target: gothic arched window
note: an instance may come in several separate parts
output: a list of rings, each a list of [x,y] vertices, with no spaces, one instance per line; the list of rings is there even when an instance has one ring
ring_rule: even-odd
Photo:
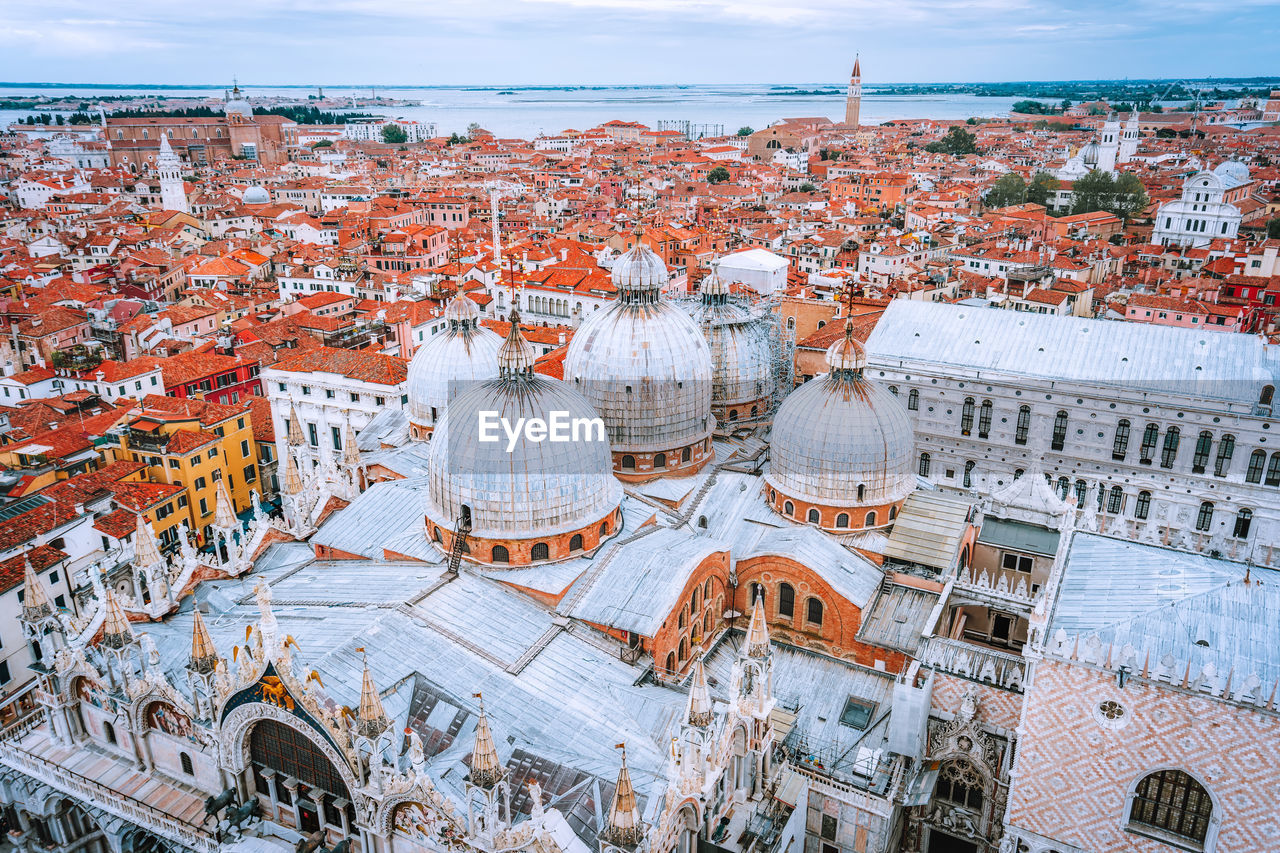
[[[1197,514],[1196,525],[1196,530],[1201,531],[1206,531],[1210,530],[1213,518],[1214,507],[1213,503],[1205,501],[1201,504]]]
[[[536,561],[540,561],[549,559],[549,547],[547,543],[541,542],[533,544],[531,551],[531,560]]]
[[[935,798],[958,805],[981,813],[984,800],[983,788],[984,782],[983,778],[972,763],[966,759],[956,759],[943,764],[940,770],[935,788]]]
[[[1194,842],[1198,845],[1203,844],[1207,834],[1212,813],[1212,801],[1206,789],[1187,773],[1176,769],[1166,769],[1151,774],[1142,779],[1135,789],[1130,805],[1129,824],[1140,827],[1152,827]]]

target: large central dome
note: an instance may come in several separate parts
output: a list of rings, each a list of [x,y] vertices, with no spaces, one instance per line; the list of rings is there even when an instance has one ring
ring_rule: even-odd
[[[411,432],[414,438],[429,438],[452,397],[470,383],[495,378],[497,374],[497,355],[503,339],[491,330],[479,326],[480,309],[472,299],[459,292],[446,306],[445,315],[448,329],[430,340],[417,350],[409,365],[407,379],[408,410]]]
[[[616,260],[611,276],[619,291],[619,300],[607,309],[592,314],[575,334],[565,358],[564,378],[601,412],[613,447],[613,468],[621,478],[639,480],[672,473],[693,473],[710,458],[709,438],[714,424],[711,413],[712,365],[710,350],[698,326],[684,312],[662,299],[661,290],[668,280],[665,263],[637,237],[636,246]]]
[[[433,538],[449,549],[459,527],[468,527],[468,558],[485,563],[518,565],[565,558],[592,547],[617,530],[622,488],[612,474],[608,439],[585,428],[571,441],[535,440],[523,431],[512,444],[501,426],[496,428],[497,441],[482,441],[481,420],[516,425],[537,418],[549,423],[554,416],[570,424],[599,420],[596,410],[568,384],[533,374],[534,351],[519,333],[518,319],[513,315],[512,331],[499,353],[499,376],[458,393],[435,429],[428,465],[427,525]]]
[[[852,324],[847,324],[845,336],[830,346],[826,357],[830,373],[804,385],[787,397],[775,416],[770,443],[769,500],[776,511],[798,521],[814,523],[827,530],[885,526],[915,486],[912,464],[914,441],[912,425],[902,402],[886,388],[864,377],[865,353],[852,336]]]

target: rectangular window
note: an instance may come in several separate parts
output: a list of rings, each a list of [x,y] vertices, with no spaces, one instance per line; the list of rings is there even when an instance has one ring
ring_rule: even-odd
[[[1032,570],[1033,560],[1029,556],[1011,553],[1004,553],[1002,560],[1002,567],[1006,570],[1022,572],[1026,574],[1030,574]]]
[[[208,514],[207,500],[205,498],[201,498],[199,501],[200,514],[202,517]]]
[[[256,467],[251,464],[243,467],[243,476],[246,483],[251,483],[256,481]]]
[[[1068,417],[1066,411],[1059,411],[1055,418],[1052,437],[1051,449],[1059,451],[1064,449]]]
[[[334,399],[337,393],[332,389],[325,389],[325,395],[327,399]]]
[[[241,452],[241,457],[247,458],[250,454],[250,444],[248,440],[242,440],[240,444]]]
[[[337,426],[331,428],[331,436],[334,450],[342,450],[341,431]]]
[[[1128,420],[1121,420],[1118,424],[1115,433],[1113,444],[1113,460],[1119,461],[1123,461],[1127,453],[1127,447],[1130,435],[1130,424]]]
[[[375,396],[375,406],[381,407],[385,405],[385,397],[379,396]]]
[[[203,490],[206,486],[206,479],[202,476],[196,479],[194,485],[197,490]]]
[[[303,395],[310,395],[311,391],[310,386],[302,385],[301,390]]]
[[[1175,461],[1179,443],[1180,435],[1177,427],[1170,427],[1165,436],[1164,444],[1161,457],[1161,467],[1166,468],[1172,468]]]
[[[318,432],[317,425],[313,423],[308,423],[309,443],[314,447],[318,447],[319,444],[318,439]]]

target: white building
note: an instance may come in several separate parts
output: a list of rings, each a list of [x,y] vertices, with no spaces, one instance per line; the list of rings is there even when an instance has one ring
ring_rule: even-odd
[[[1156,216],[1152,242],[1162,245],[1174,244],[1192,247],[1205,247],[1214,239],[1230,239],[1236,236],[1243,217],[1239,208],[1226,200],[1229,193],[1250,181],[1249,169],[1241,163],[1226,160],[1212,171],[1200,171],[1184,181],[1181,199],[1162,204]]]
[[[1255,336],[1205,333],[1197,330],[894,300],[867,341],[869,373],[906,399],[916,434],[918,475],[943,487],[992,491],[1008,484],[1023,471],[1039,466],[1061,496],[1072,496],[1098,511],[1103,532],[1146,541],[1185,543],[1187,547],[1271,565],[1280,564],[1280,458],[1272,420],[1275,386],[1280,383],[1280,353]]]
[[[347,425],[357,433],[377,414],[384,409],[402,409],[406,404],[407,359],[363,351],[319,347],[284,359],[262,372],[262,384],[270,403],[279,459],[285,459],[291,410],[296,412],[304,443],[313,450],[312,460],[341,460]]]
[[[343,127],[343,137],[353,140],[383,142],[383,128],[389,125],[394,125],[404,131],[409,143],[421,142],[433,138],[437,135],[437,125],[432,122],[423,123],[405,119],[367,119],[347,122]]]
[[[743,284],[751,288],[761,295],[768,295],[785,289],[787,285],[788,261],[775,253],[762,249],[756,248],[733,253],[725,256],[719,260],[716,268],[721,278],[728,283]]]

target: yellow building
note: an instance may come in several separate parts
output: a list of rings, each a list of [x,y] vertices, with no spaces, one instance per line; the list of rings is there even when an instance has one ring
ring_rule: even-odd
[[[198,536],[198,545],[206,542],[214,519],[219,483],[224,483],[236,514],[251,507],[251,493],[260,489],[250,410],[246,407],[152,395],[145,398],[123,427],[118,446],[111,449],[116,459],[134,461],[145,465],[149,482],[183,485],[187,491],[177,499],[178,524],[184,519]]]

